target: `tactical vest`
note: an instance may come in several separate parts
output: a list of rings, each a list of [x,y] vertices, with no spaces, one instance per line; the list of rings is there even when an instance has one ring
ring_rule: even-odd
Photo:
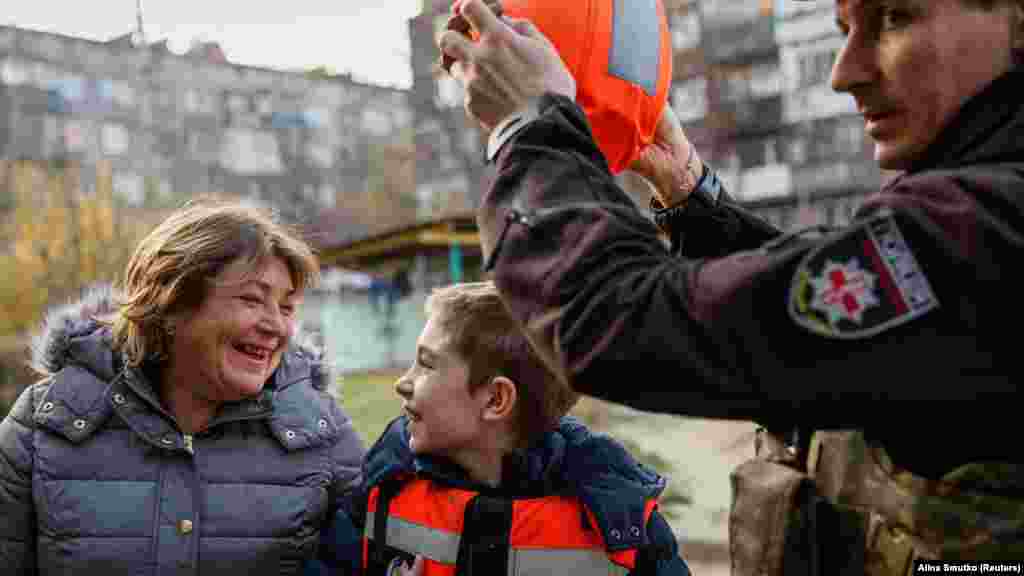
[[[894,465],[884,448],[866,441],[861,431],[816,431],[805,451],[759,429],[755,458],[740,465],[731,475],[733,498],[729,522],[732,576],[823,575],[911,576],[917,560],[970,560],[1019,562],[1024,556],[1024,466],[990,462],[967,464],[937,480],[924,479]]]
[[[385,574],[396,558],[410,560],[417,555],[423,557],[424,576],[480,576],[484,575],[533,576],[556,574],[568,576],[625,575],[636,567],[638,550],[634,548],[612,551],[607,548],[594,516],[578,498],[563,496],[512,499],[487,496],[474,491],[448,487],[425,479],[413,478],[402,483],[390,482],[372,488],[369,494],[363,544],[363,572],[369,576]],[[646,502],[644,520],[646,524],[656,505],[654,499]]]

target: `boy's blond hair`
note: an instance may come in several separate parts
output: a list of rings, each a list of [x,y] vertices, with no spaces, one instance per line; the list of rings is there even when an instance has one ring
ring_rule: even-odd
[[[515,424],[520,440],[526,445],[553,428],[577,401],[578,395],[556,378],[533,351],[516,322],[503,303],[493,282],[480,282],[455,284],[435,289],[426,301],[425,309],[428,315],[433,315],[448,334],[450,349],[464,360],[469,367],[469,389],[474,391],[497,376],[507,377],[516,384],[518,398],[515,410]]]

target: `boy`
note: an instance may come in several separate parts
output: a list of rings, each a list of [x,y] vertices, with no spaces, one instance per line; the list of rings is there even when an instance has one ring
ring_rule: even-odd
[[[406,566],[423,575],[629,574],[637,576],[688,576],[688,567],[679,556],[674,535],[655,504],[666,483],[662,477],[636,463],[618,442],[592,433],[566,414],[578,398],[543,366],[506,310],[492,282],[458,284],[435,290],[426,303],[428,321],[418,341],[414,364],[396,383],[396,392],[404,399],[402,414],[390,424],[363,461],[364,481],[322,534],[318,565],[306,571],[365,575],[406,573]]]

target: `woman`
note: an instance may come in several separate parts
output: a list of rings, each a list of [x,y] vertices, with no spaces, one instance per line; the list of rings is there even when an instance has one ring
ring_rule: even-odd
[[[46,377],[25,391],[0,426],[0,563],[12,575],[90,573],[92,568],[107,575],[170,574],[294,574],[314,552],[322,520],[338,498],[357,482],[364,448],[346,416],[329,393],[330,384],[313,350],[292,341],[304,290],[318,279],[318,262],[308,246],[262,210],[238,204],[203,202],[188,205],[165,220],[139,244],[127,267],[119,292],[101,291],[51,314],[34,346],[33,367]]]

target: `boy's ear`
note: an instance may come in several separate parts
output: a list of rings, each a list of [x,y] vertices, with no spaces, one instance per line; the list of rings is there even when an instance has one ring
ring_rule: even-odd
[[[495,420],[508,419],[513,415],[516,403],[518,399],[517,394],[517,386],[513,381],[506,377],[502,376],[496,376],[487,384],[487,391],[490,396],[484,408],[484,418],[488,420]]]

